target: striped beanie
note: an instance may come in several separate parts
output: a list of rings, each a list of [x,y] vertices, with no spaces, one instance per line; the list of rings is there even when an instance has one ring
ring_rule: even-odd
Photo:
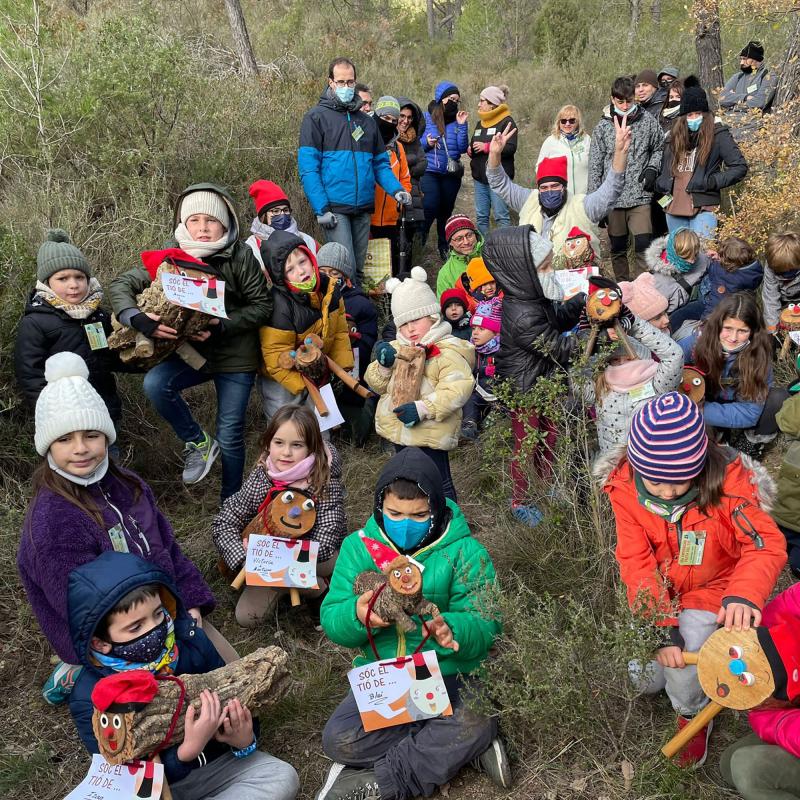
[[[446,220],[445,229],[445,240],[449,243],[454,234],[460,230],[467,229],[477,233],[477,229],[474,223],[466,215],[460,214],[455,214]]]
[[[654,482],[679,483],[693,479],[701,473],[705,463],[708,444],[708,439],[703,418],[697,406],[685,395],[673,391],[651,399],[635,413],[631,425],[627,447],[627,456],[632,467],[641,477]]]

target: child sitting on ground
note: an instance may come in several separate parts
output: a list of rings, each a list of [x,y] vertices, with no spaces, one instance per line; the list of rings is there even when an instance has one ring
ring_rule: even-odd
[[[228,570],[235,576],[244,565],[246,544],[242,537],[244,530],[276,492],[292,487],[306,491],[312,495],[316,509],[316,522],[306,538],[320,543],[317,566],[319,590],[301,590],[309,596],[318,596],[327,589],[326,579],[331,575],[341,543],[347,532],[341,457],[333,445],[324,443],[315,415],[308,407],[289,404],[282,407],[271,417],[261,441],[262,452],[258,462],[237,493],[228,498],[213,521],[212,536],[215,545]],[[281,595],[287,591],[265,587],[245,586],[236,607],[236,620],[242,627],[254,627],[274,611]]]
[[[468,342],[471,336],[471,330],[468,298],[464,289],[457,286],[443,292],[440,299],[441,312],[444,318],[450,323],[453,335]]]
[[[476,440],[482,428],[483,422],[497,398],[493,392],[496,374],[496,366],[495,359],[500,347],[502,302],[498,297],[479,303],[471,320],[472,330],[471,341],[476,351],[476,379],[475,388],[464,408],[461,436],[470,441]]]
[[[649,270],[653,275],[656,288],[668,301],[667,313],[670,314],[690,301],[695,286],[699,284],[706,272],[708,265],[708,258],[701,250],[701,242],[699,236],[688,228],[680,228],[665,237],[661,237],[652,242],[645,252],[645,257]]]
[[[164,571],[132,554],[108,552],[69,573],[69,617],[72,646],[84,667],[70,697],[70,711],[81,739],[90,754],[99,752],[92,724],[93,707],[92,691],[103,677],[132,670],[145,670],[157,675],[205,674],[225,664],[202,628],[188,612],[173,581]],[[159,755],[164,765],[164,776],[175,800],[193,800],[233,798],[244,800],[293,800],[300,784],[292,766],[256,748],[257,725],[248,709],[235,698],[223,706],[216,693],[203,692],[199,712],[190,705],[186,710],[183,740],[160,751]]]
[[[762,288],[762,303],[765,321],[770,332],[774,333],[777,329],[780,313],[790,302],[800,302],[800,234],[792,232],[773,234],[768,238],[766,248],[767,266],[765,267]]]
[[[510,789],[511,775],[504,749],[497,738],[497,720],[472,710],[463,701],[477,680],[475,676],[500,630],[499,622],[484,612],[479,596],[493,584],[495,575],[489,554],[473,536],[460,508],[445,496],[439,470],[419,448],[409,447],[389,460],[378,479],[375,491],[374,512],[361,530],[346,537],[321,614],[324,631],[336,644],[362,650],[354,662],[358,667],[378,659],[402,657],[423,650],[435,650],[454,714],[365,733],[352,691],[341,702],[323,729],[323,751],[334,763],[316,800],[340,800],[357,797],[397,800],[432,795],[438,787],[450,781],[463,766],[476,759],[499,787]],[[420,621],[413,631],[401,635],[396,627],[367,611],[373,592],[354,594],[354,581],[362,571],[377,571],[374,549],[411,556],[424,568],[422,595],[438,607],[440,614],[426,623],[431,638],[424,637]]]
[[[428,284],[425,270],[414,266],[410,276],[402,281],[390,279],[386,285],[391,297],[391,310],[397,333],[395,341],[379,341],[375,351],[375,359],[366,370],[365,381],[380,396],[376,416],[376,432],[394,444],[397,452],[408,446],[418,446],[436,463],[442,477],[446,496],[455,501],[456,495],[449,464],[449,451],[457,448],[463,408],[472,393],[474,382],[472,371],[475,359],[473,345],[451,335],[451,325],[442,319],[436,297]],[[396,373],[393,369],[400,347],[421,347],[426,353],[423,376],[417,400],[398,405],[393,400]]]
[[[467,216],[460,214],[455,214],[448,219],[445,228],[445,235],[449,248],[449,255],[438,272],[436,284],[436,292],[439,297],[448,289],[461,284],[460,280],[471,260],[481,255],[484,240],[474,224]]]

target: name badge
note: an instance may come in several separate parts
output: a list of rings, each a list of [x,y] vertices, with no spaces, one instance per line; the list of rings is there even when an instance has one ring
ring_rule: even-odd
[[[108,530],[108,534],[115,552],[128,553],[129,549],[122,526],[119,523]]]
[[[681,538],[681,542],[679,554],[679,565],[686,566],[698,566],[702,564],[706,535],[706,531],[683,531]]]
[[[496,132],[496,127],[492,127],[488,129],[487,130],[487,135],[494,135]]]
[[[84,329],[92,351],[108,348],[108,341],[101,321],[84,325]]]
[[[670,194],[668,194],[658,199],[658,204],[665,210],[671,203],[674,197]]]
[[[363,137],[364,133],[363,128],[359,125],[354,128],[351,135],[353,139],[357,142]]]
[[[631,390],[628,393],[632,402],[637,403],[655,396],[656,394],[652,381]]]
[[[747,88],[747,93],[750,94],[756,92],[758,89],[758,84],[754,84],[748,87]]]

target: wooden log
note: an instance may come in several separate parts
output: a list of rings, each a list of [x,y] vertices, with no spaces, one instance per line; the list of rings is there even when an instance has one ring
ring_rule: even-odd
[[[394,407],[418,400],[424,373],[426,354],[423,347],[402,346],[398,348],[396,359],[393,368],[393,379],[392,402]]]
[[[590,330],[589,336],[588,336],[584,353],[584,357],[587,357],[591,356],[593,350],[597,340],[599,333],[599,328],[593,325]]]
[[[301,603],[301,599],[299,591],[297,588],[290,588],[289,590],[290,602],[293,607],[299,606]]]
[[[340,379],[344,384],[348,388],[363,398],[366,399],[374,395],[370,391],[332,359],[328,357],[328,365],[330,372]]]
[[[790,353],[792,340],[787,331],[781,347],[780,354],[780,358],[785,359],[789,357]]]
[[[325,417],[329,415],[329,410],[316,385],[304,374],[300,373],[303,379],[304,384],[320,416]]]
[[[675,755],[704,727],[721,711],[723,707],[714,701],[710,701],[690,722],[662,747],[661,753],[667,758],[671,758]]]

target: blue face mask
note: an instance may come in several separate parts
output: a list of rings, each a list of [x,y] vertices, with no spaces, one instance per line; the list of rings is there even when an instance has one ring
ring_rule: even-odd
[[[344,104],[348,104],[352,101],[355,92],[354,87],[341,87],[337,86],[335,89],[335,93],[338,99]]]
[[[292,225],[292,216],[289,214],[279,214],[271,217],[270,226],[277,230],[286,230]]]
[[[559,208],[563,204],[564,198],[564,191],[559,189],[560,190],[552,190],[540,191],[538,196],[542,207],[548,210],[554,210]]]
[[[428,534],[431,524],[431,518],[419,521],[408,518],[393,520],[384,514],[383,521],[385,531],[390,540],[402,550],[406,551],[415,548]]]
[[[615,106],[614,105],[614,110],[617,115],[621,117],[625,117],[633,113],[637,109],[638,105],[634,103],[626,110],[622,110]]]
[[[697,119],[687,119],[687,123],[688,129],[692,132],[697,132],[700,128],[704,119],[702,117]]]

